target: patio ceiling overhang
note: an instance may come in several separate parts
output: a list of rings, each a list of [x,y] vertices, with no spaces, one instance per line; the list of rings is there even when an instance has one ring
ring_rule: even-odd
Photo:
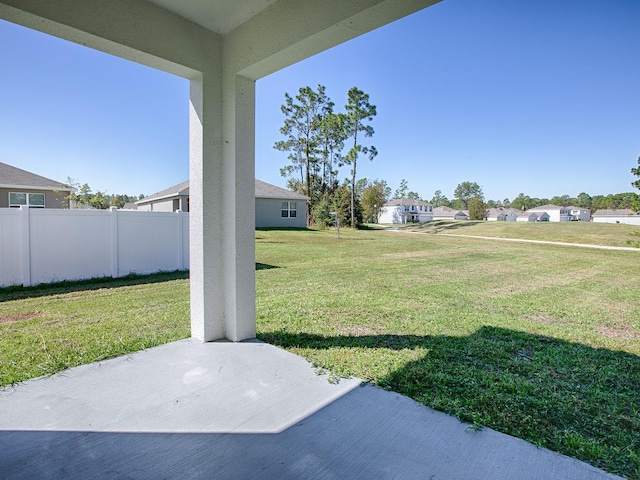
[[[190,79],[190,207],[191,323],[193,336],[205,341],[220,339],[238,341],[255,337],[255,294],[254,201],[246,201],[254,196],[254,101],[256,80],[327,49],[438,2],[433,0],[56,0],[0,0],[0,18],[133,61]]]

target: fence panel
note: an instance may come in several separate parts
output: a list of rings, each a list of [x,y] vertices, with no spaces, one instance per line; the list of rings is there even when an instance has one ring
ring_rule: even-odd
[[[189,214],[182,212],[146,212],[115,210],[8,209],[3,207],[0,211],[0,286],[25,285],[108,276],[118,277],[133,273],[146,274],[160,271],[183,270],[189,268]]]
[[[16,209],[2,208],[0,211],[0,286],[20,284],[22,282],[20,242],[21,233],[20,210]]]
[[[110,212],[97,210],[30,209],[31,255],[31,283],[35,284],[66,280],[74,280],[105,276],[111,276],[110,247]]]

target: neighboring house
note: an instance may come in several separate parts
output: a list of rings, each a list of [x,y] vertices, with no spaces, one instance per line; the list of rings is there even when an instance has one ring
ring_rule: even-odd
[[[489,208],[487,212],[486,221],[517,221],[518,217],[513,209],[501,207],[495,208]]]
[[[27,206],[35,208],[68,208],[70,202],[66,199],[75,189],[61,183],[0,162],[0,208]]]
[[[516,209],[511,209],[516,216],[516,222],[536,222],[541,221],[538,214],[534,212],[518,210]],[[544,212],[541,214],[547,215],[547,222],[548,220],[548,215]]]
[[[433,220],[468,220],[468,213],[464,213],[466,211],[454,209],[446,206],[433,207]]]
[[[553,222],[561,222],[570,221],[571,219],[569,207],[560,206],[550,204],[532,208],[527,211],[540,214],[541,213],[547,213],[549,217],[548,221]]]
[[[534,212],[526,211],[505,207],[489,208],[487,218],[488,221],[505,221],[528,222],[548,221],[549,216],[545,213],[538,214]]]
[[[592,216],[592,221],[599,223],[615,223],[635,225],[640,225],[640,213],[635,213],[630,209],[601,209],[594,212]]]
[[[383,205],[378,216],[378,223],[402,224],[410,222],[427,222],[433,220],[433,207],[427,202],[420,200],[414,200],[405,198],[391,200]]]
[[[306,227],[307,222],[306,213],[306,203],[309,197],[255,179],[255,226],[259,228],[274,227]],[[135,203],[137,210],[146,211],[189,211],[189,182],[185,181],[162,191],[143,198]]]
[[[189,212],[189,182],[188,180],[143,198],[135,202],[138,211],[145,211],[174,212],[178,210],[186,212]]]
[[[585,221],[587,222],[591,220],[591,213],[589,209],[573,206],[568,206],[569,213],[571,221]]]

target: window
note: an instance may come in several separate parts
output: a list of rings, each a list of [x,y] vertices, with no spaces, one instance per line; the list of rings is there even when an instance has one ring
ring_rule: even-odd
[[[41,193],[28,193],[9,192],[9,207],[13,207],[16,208],[22,206],[26,206],[38,208],[45,208],[45,194]]]
[[[297,202],[292,202],[284,201],[281,205],[281,217],[286,218],[293,218],[297,217]]]

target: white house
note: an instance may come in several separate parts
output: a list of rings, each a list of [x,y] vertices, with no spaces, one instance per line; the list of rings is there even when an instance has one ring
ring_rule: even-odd
[[[433,207],[427,202],[420,200],[416,200],[405,198],[391,200],[383,205],[379,212],[378,223],[382,223],[403,224],[409,222],[427,222],[433,220]]]
[[[259,228],[280,227],[286,227],[305,228],[307,223],[307,212],[306,203],[309,197],[255,179],[255,227]],[[186,181],[146,197],[136,202],[137,210],[148,211],[170,212],[179,210],[186,212],[190,210],[189,187],[189,181]]]
[[[568,207],[549,204],[541,206],[532,208],[527,211],[540,214],[541,213],[547,213],[549,216],[549,222],[561,222],[570,221],[571,217],[569,207]]]
[[[590,210],[585,208],[573,206],[568,206],[567,208],[572,221],[585,221],[587,222],[591,220],[591,214]]]
[[[468,220],[468,214],[461,210],[454,209],[446,206],[433,207],[433,220]]]
[[[636,212],[635,213],[630,209],[602,209],[594,212],[592,216],[592,221],[598,223],[615,223],[635,225],[640,225],[640,213]]]

